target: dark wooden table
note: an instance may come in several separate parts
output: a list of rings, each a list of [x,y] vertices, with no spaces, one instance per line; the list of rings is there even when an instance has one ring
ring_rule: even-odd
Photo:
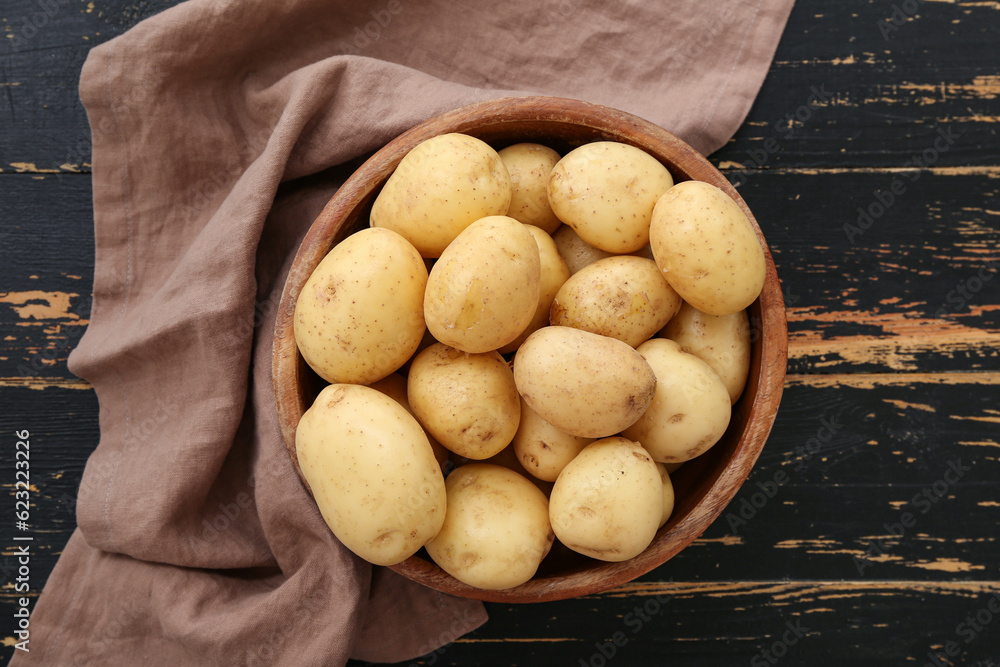
[[[1000,7],[996,2],[899,0],[882,2],[799,0],[757,102],[734,140],[710,158],[737,183],[769,240],[784,286],[790,329],[789,376],[774,432],[747,484],[720,519],[684,552],[641,580],[605,594],[570,601],[526,606],[489,605],[490,623],[417,663],[459,665],[838,665],[851,658],[863,665],[1000,665],[1000,140]],[[13,533],[16,430],[31,432],[32,597],[37,596],[74,526],[74,498],[86,458],[98,441],[97,402],[91,387],[68,373],[65,361],[87,324],[93,264],[89,129],[77,92],[78,73],[89,50],[175,0],[2,0],[0,47],[0,402],[0,483],[5,491],[0,529],[0,634],[3,657],[12,654],[17,571]]]

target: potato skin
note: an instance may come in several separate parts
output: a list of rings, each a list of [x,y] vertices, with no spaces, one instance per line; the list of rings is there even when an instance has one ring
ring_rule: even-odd
[[[521,417],[518,429],[511,444],[514,453],[523,468],[535,478],[553,483],[564,467],[585,447],[590,443],[593,439],[572,435],[551,425],[530,408],[522,397],[521,402]]]
[[[751,353],[751,333],[747,311],[743,310],[724,316],[708,315],[685,303],[660,333],[661,337],[676,341],[683,351],[696,356],[709,364],[723,380],[730,395],[731,403],[735,404],[742,394],[748,377]]]
[[[431,138],[414,147],[401,161],[379,193],[372,207],[370,221],[371,227],[384,227],[396,231],[408,239],[425,258],[438,257],[458,234],[476,220],[485,216],[506,214],[511,200],[510,178],[501,158],[493,148],[479,139],[461,133],[450,133]]]
[[[717,442],[725,432],[731,417],[731,403],[724,383],[705,361],[682,351],[676,341],[660,338],[654,338],[640,345],[637,352],[643,356],[655,373],[657,379],[655,397],[646,411],[635,423],[622,431],[623,436],[639,442],[657,462],[672,463],[687,461],[705,452]]]
[[[655,203],[674,183],[669,171],[656,159],[639,148],[619,142],[601,141],[583,145],[567,153],[552,169],[548,187],[549,202],[556,215],[591,246],[617,254],[631,253],[639,250],[649,242],[650,217]]]
[[[749,220],[733,199],[720,189],[708,183],[697,181],[685,181],[670,188],[657,202],[652,215],[649,233],[650,243],[655,261],[667,281],[687,303],[704,312],[713,315],[726,315],[746,309],[761,293],[766,273],[764,251]]]
[[[537,308],[540,292],[541,266],[539,248],[527,226],[507,216],[489,216],[474,222],[447,247],[430,271],[426,287],[423,305],[427,329],[438,341],[469,353],[482,353],[498,349],[514,341],[529,324]]]
[[[397,402],[412,415],[413,411],[409,404],[407,392],[408,388],[407,377],[397,373],[393,373],[368,386],[379,391]],[[448,459],[449,451],[424,430],[438,463],[443,466]]]
[[[520,418],[520,403],[512,373],[506,361],[495,351],[478,354],[468,354],[438,342],[419,353],[410,366],[407,393],[410,406],[422,426],[447,449],[461,456],[477,460],[489,458],[506,447],[516,433]]]
[[[656,388],[656,376],[641,355],[627,344],[615,339],[568,327],[550,326],[537,330],[524,342],[514,358],[513,373],[518,391],[528,405],[546,421],[564,431],[581,437],[601,438],[616,434],[633,423],[643,414],[653,398]]]
[[[657,462],[656,466],[661,478],[663,486],[663,512],[659,522],[659,528],[666,524],[673,512],[675,504],[675,494],[667,465],[663,463]]]
[[[327,254],[307,280],[296,302],[293,324],[296,343],[304,359],[322,378],[333,383],[369,384],[397,370],[417,349],[424,332],[423,299],[428,274],[423,261],[410,243],[397,233],[386,229],[364,229],[344,239]]]
[[[614,254],[594,247],[584,242],[570,225],[561,225],[552,236],[560,255],[564,258],[572,276],[585,267],[600,259],[613,256]]]
[[[662,329],[681,306],[681,298],[665,280],[653,260],[632,256],[615,256],[596,261],[570,277],[561,287],[554,298],[550,311],[551,325],[568,326],[615,338],[636,347]]]
[[[546,146],[526,142],[509,146],[497,152],[509,172],[511,187],[511,200],[507,215],[516,219],[525,224],[536,226],[551,235],[562,223],[554,214],[549,204],[547,191],[549,177],[552,169],[561,157],[558,152]]]
[[[460,581],[477,588],[494,590],[510,588],[529,581],[550,549],[554,538],[549,521],[548,500],[528,479],[504,467],[485,463],[473,463],[458,468],[450,474],[446,482],[448,510],[442,529],[426,546],[428,554],[444,570]]]
[[[393,565],[407,559],[438,533],[445,519],[446,501],[444,478],[427,438],[417,422],[400,404],[371,387],[347,384],[332,384],[323,389],[299,422],[296,434],[296,448],[299,465],[324,519],[337,538],[355,554],[376,565]]]
[[[602,561],[619,562],[637,556],[653,541],[664,511],[664,488],[660,473],[651,457],[638,443],[617,436],[598,440],[590,444],[563,469],[555,483],[550,497],[549,512],[551,524],[557,538],[570,549]]]

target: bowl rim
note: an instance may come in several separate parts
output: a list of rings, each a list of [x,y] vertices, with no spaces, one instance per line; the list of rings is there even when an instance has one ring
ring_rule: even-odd
[[[304,235],[285,280],[277,312],[272,351],[272,381],[283,440],[300,480],[311,495],[294,452],[297,420],[308,407],[299,391],[288,391],[299,386],[304,364],[295,346],[292,315],[299,290],[324,255],[348,233],[357,220],[351,219],[369,203],[406,153],[425,139],[447,132],[464,132],[489,142],[493,133],[517,123],[529,128],[542,124],[554,131],[562,125],[587,128],[595,140],[619,141],[640,147],[667,164],[675,180],[703,180],[719,187],[737,202],[750,221],[765,252],[766,280],[760,296],[750,307],[751,320],[761,328],[759,355],[753,359],[747,388],[752,382],[756,391],[753,402],[739,409],[748,410],[745,428],[730,459],[690,511],[678,521],[669,521],[646,550],[630,560],[614,563],[594,561],[592,565],[559,577],[537,577],[519,586],[501,590],[478,589],[458,581],[430,561],[417,554],[390,568],[407,578],[445,593],[473,599],[511,603],[553,601],[589,595],[613,589],[657,568],[686,547],[720,516],[749,475],[773,427],[784,384],[787,362],[787,325],[783,297],[770,249],[751,210],[727,178],[701,154],[667,130],[627,112],[575,99],[545,96],[504,97],[467,105],[425,120],[397,136],[363,162],[330,199]]]

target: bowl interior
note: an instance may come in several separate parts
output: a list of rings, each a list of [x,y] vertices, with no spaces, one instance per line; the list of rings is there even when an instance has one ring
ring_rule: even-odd
[[[440,569],[423,551],[393,568],[396,572],[437,590],[462,597],[505,602],[549,601],[596,593],[624,584],[666,562],[703,532],[721,513],[748,475],[763,446],[774,421],[784,381],[787,353],[787,334],[784,305],[773,261],[754,216],[727,179],[696,151],[662,128],[620,111],[573,100],[544,97],[516,97],[476,104],[443,114],[411,128],[374,154],[347,180],[310,227],[292,264],[279,305],[273,350],[273,377],[279,420],[286,446],[304,484],[294,448],[297,422],[325,384],[303,361],[294,342],[292,315],[301,286],[328,251],[348,234],[367,226],[372,201],[406,152],[427,138],[449,132],[461,132],[480,138],[497,149],[526,140],[545,144],[562,153],[591,141],[609,140],[635,145],[662,161],[676,181],[703,180],[724,190],[744,209],[765,249],[768,276],[761,294],[749,309],[751,328],[751,365],[746,388],[733,410],[729,427],[723,438],[706,453],[684,465],[671,476],[677,501],[672,516],[643,554],[622,563],[606,563],[582,556],[556,544],[533,579],[517,587],[499,591],[482,590],[461,583]]]

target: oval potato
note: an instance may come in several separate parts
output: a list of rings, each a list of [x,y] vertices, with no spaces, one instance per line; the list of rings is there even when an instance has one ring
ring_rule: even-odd
[[[748,315],[746,310],[722,316],[708,315],[685,303],[678,312],[667,324],[659,335],[677,342],[683,351],[696,356],[709,364],[723,380],[730,395],[731,403],[735,404],[743,392],[748,377],[751,353],[751,334]]]
[[[339,242],[320,262],[305,283],[295,305],[293,325],[296,343],[304,359],[313,370],[329,383],[369,384],[399,369],[416,350],[424,333],[423,300],[428,274],[423,261],[410,243],[397,233],[386,229],[364,229]]]
[[[507,215],[516,219],[525,224],[537,226],[550,235],[560,226],[561,222],[552,211],[548,201],[547,187],[551,170],[561,157],[558,152],[548,147],[535,143],[519,143],[507,147],[497,152],[508,170],[511,186],[511,200]]]
[[[559,429],[543,419],[521,398],[521,419],[511,445],[521,466],[535,478],[553,483],[563,468],[593,440],[568,433]]]
[[[552,236],[559,252],[566,262],[571,274],[574,274],[586,266],[600,259],[613,256],[614,254],[594,247],[588,244],[568,225],[561,225]]]
[[[372,388],[348,384],[332,384],[323,389],[298,423],[296,435],[296,449],[299,465],[324,519],[337,538],[355,554],[376,565],[394,565],[411,556],[438,533],[445,519],[446,499],[444,478],[427,438],[417,421],[397,402]]]
[[[653,211],[650,229],[650,242],[655,261],[667,281],[687,303],[708,314],[726,315],[746,309],[761,292],[765,279],[766,269],[764,251],[748,218],[732,198],[716,186],[701,181],[684,181],[669,189],[657,202]]]
[[[675,494],[667,465],[663,463],[657,462],[656,464],[663,486],[663,510],[659,525],[661,527],[666,524],[673,512],[675,504]]]
[[[515,340],[529,324],[537,309],[540,291],[541,267],[539,248],[527,226],[507,216],[489,216],[476,221],[463,231],[445,250],[432,268],[427,281],[423,304],[427,329],[438,341],[466,352],[481,353],[498,349]]]
[[[619,340],[568,327],[547,326],[531,334],[518,351],[513,361],[513,375],[518,391],[528,405],[546,421],[564,431],[581,437],[600,438],[616,434],[636,421],[646,410],[653,398],[656,388],[656,377],[649,365],[636,350]]]
[[[391,229],[406,237],[424,257],[438,257],[457,236],[474,221],[485,216],[506,214],[511,200],[510,178],[501,158],[493,148],[479,139],[460,133],[450,133],[430,138],[411,149],[392,173],[373,203],[370,218],[370,226]]]

